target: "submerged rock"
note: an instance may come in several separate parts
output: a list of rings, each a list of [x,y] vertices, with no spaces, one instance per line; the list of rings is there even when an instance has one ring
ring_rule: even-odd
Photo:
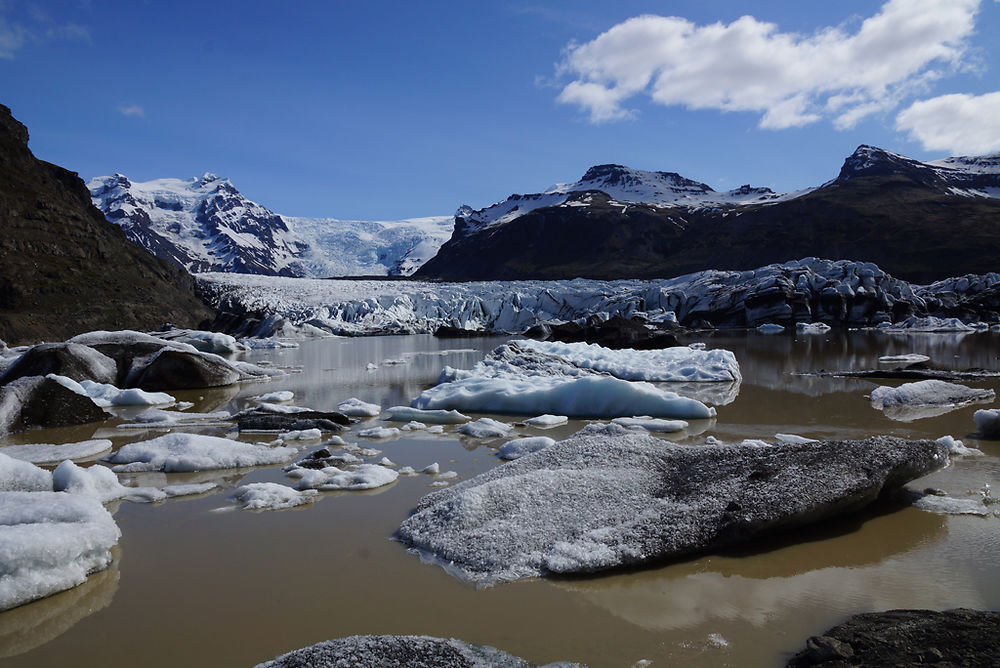
[[[857,615],[821,635],[809,638],[806,648],[794,656],[787,665],[792,668],[820,665],[825,668],[893,666],[928,664],[955,666],[995,666],[1000,653],[1000,612],[956,609],[945,611],[915,610],[895,610]]]
[[[43,376],[52,373],[68,377],[76,381],[91,380],[102,383],[115,383],[117,372],[115,361],[90,347],[73,343],[48,343],[36,345],[29,349],[8,368],[0,377],[0,384],[4,384],[25,376]]]
[[[909,441],[888,437],[816,443],[784,443],[771,446],[742,445],[680,446],[613,425],[588,427],[571,438],[423,498],[412,515],[402,522],[396,537],[457,576],[483,584],[549,574],[586,573],[677,558],[744,542],[762,533],[815,522],[865,507],[888,489],[895,488],[947,464],[947,448],[933,441]]]
[[[341,413],[333,411],[316,411],[308,410],[291,413],[274,413],[267,410],[257,409],[239,414],[237,418],[237,424],[240,431],[299,431],[311,429],[320,429],[321,431],[338,432],[351,423],[351,419]]]
[[[423,636],[353,636],[326,641],[282,655],[270,661],[259,664],[256,668],[317,668],[347,666],[362,668],[527,668],[536,665],[492,647],[472,645],[456,639],[446,639]],[[552,668],[558,666],[569,668],[580,665],[569,663],[546,664]]]
[[[31,376],[16,380],[0,387],[0,435],[22,431],[33,427],[44,428],[68,426],[100,421],[110,417],[88,397],[76,393],[54,380],[40,376]]]

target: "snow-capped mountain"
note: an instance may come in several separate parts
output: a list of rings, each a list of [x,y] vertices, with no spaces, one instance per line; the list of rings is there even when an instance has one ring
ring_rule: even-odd
[[[184,180],[167,178],[137,183],[120,174],[95,178],[88,184],[94,204],[125,231],[128,238],[158,256],[175,262],[194,273],[213,271],[290,276],[409,275],[434,254],[450,236],[454,220],[450,217],[417,218],[399,221],[346,221],[330,218],[317,219],[282,216],[244,197],[229,180],[207,173],[201,177]]]
[[[672,172],[649,172],[616,165],[593,166],[580,180],[533,194],[515,195],[479,211],[465,205],[456,214],[454,235],[416,274],[440,279],[615,278],[666,277],[707,269],[741,269],[810,256],[871,261],[910,281],[935,280],[954,272],[956,267],[980,273],[996,270],[995,248],[1000,246],[1000,154],[923,162],[864,144],[845,160],[838,176],[817,187],[784,194],[747,186],[722,193]]]
[[[592,166],[577,182],[557,184],[540,193],[523,195],[515,194],[491,206],[478,210],[463,205],[455,215],[463,220],[462,228],[466,233],[485,227],[508,222],[539,208],[555,206],[580,207],[582,199],[573,195],[590,191],[598,191],[620,203],[640,203],[663,207],[726,207],[777,202],[803,195],[807,190],[784,194],[775,193],[768,188],[745,185],[729,191],[717,192],[707,185],[684,177],[674,172],[647,171],[614,164]]]

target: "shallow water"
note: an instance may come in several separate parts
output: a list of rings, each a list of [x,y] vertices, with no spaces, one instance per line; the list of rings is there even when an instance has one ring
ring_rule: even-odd
[[[898,608],[1000,607],[1000,518],[945,516],[891,504],[830,524],[684,562],[590,578],[522,581],[482,591],[455,580],[438,567],[424,564],[389,537],[433,481],[423,474],[371,492],[325,493],[315,505],[282,512],[213,511],[234,506],[226,497],[238,483],[265,480],[290,482],[278,468],[136,478],[142,485],[217,480],[223,489],[205,495],[149,505],[120,502],[111,507],[123,533],[114,566],[76,589],[0,614],[0,655],[4,666],[87,665],[104,666],[251,665],[296,648],[338,636],[389,633],[445,636],[497,647],[535,662],[574,660],[593,666],[627,666],[646,658],[655,666],[778,665],[813,635],[857,612]],[[815,370],[874,368],[880,354],[925,353],[943,367],[1000,369],[1000,334],[890,336],[860,332],[819,335],[764,335],[753,333],[705,337],[708,346],[734,350],[745,378],[738,387],[681,387],[718,403],[718,415],[670,438],[681,443],[701,443],[710,435],[728,441],[790,433],[817,438],[860,438],[880,433],[920,439],[951,434],[987,454],[968,458],[911,485],[939,487],[958,497],[987,483],[1000,490],[1000,442],[975,440],[972,412],[997,403],[968,406],[937,416],[901,423],[871,408],[865,396],[877,384],[867,380],[794,375]],[[271,383],[178,394],[201,411],[241,408],[254,395],[280,389],[294,390],[295,404],[328,410],[352,396],[387,407],[407,403],[434,381],[443,365],[468,368],[503,339],[438,340],[428,336],[314,340],[296,349],[252,352],[245,359],[297,370]],[[465,479],[499,463],[494,453],[502,440],[480,441],[419,433],[390,441],[357,440],[351,434],[379,423],[366,420],[344,436],[417,470],[434,461]],[[1,439],[0,443],[63,442],[106,436],[119,445],[160,434],[117,429],[110,424],[34,432]],[[585,424],[576,421],[551,430],[519,428],[517,434],[565,437]],[[964,384],[1000,390],[1000,379]]]

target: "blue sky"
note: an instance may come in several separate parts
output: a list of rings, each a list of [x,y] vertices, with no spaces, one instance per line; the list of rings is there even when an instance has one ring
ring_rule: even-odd
[[[372,219],[451,214],[462,203],[482,208],[514,192],[536,192],[556,182],[575,181],[592,164],[615,162],[642,169],[676,171],[723,191],[748,182],[787,192],[834,178],[844,158],[864,142],[922,159],[1000,151],[1000,3],[996,0],[889,0],[885,2],[642,2],[638,1],[496,2],[140,2],[0,0],[0,98],[30,130],[32,151],[39,157],[90,177],[120,172],[135,180],[194,176],[209,171],[227,177],[251,199],[287,215]]]

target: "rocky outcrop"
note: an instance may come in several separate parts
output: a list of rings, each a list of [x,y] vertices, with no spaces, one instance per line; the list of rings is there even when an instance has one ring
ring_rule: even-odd
[[[915,610],[895,610],[857,615],[821,635],[809,638],[805,649],[796,654],[788,663],[789,668],[804,668],[812,666],[831,668],[931,665],[979,667],[994,667],[1000,654],[1000,612],[956,609],[945,611]]]
[[[45,428],[71,426],[104,420],[110,417],[88,397],[77,394],[55,381],[40,375],[20,378],[0,387],[0,435],[19,432],[31,428]]]
[[[384,636],[352,636],[323,642],[282,655],[270,661],[258,665],[257,668],[311,668],[325,666],[351,666],[369,668],[527,668],[536,665],[492,647],[471,645],[457,639],[446,639],[423,636]],[[559,663],[551,667],[573,668],[579,664]]]
[[[425,557],[445,565],[449,572],[482,584],[550,574],[590,573],[621,567],[656,563],[746,542],[762,534],[817,522],[865,507],[887,492],[948,463],[946,446],[932,441],[909,441],[888,437],[803,444],[678,446],[612,425],[588,428],[566,440],[449,488],[426,495],[397,531],[398,538]]]
[[[91,204],[89,191],[76,174],[35,158],[28,148],[28,129],[13,118],[9,109],[0,104],[0,337],[12,344],[33,343],[41,339],[62,340],[85,330],[127,328],[153,329],[168,320],[183,326],[195,326],[214,315],[194,294],[192,278],[181,269],[153,257],[124,238],[122,231],[111,223]]]
[[[239,371],[223,359],[195,352],[166,348],[153,355],[145,365],[133,375],[130,385],[149,390],[176,390],[218,387],[232,384],[240,380],[241,376]]]
[[[674,334],[647,327],[643,321],[627,319],[617,316],[605,321],[595,317],[590,318],[583,322],[573,322],[537,325],[524,333],[526,337],[547,341],[555,341],[567,343],[582,342],[597,344],[607,348],[646,350],[660,349],[680,345]]]

